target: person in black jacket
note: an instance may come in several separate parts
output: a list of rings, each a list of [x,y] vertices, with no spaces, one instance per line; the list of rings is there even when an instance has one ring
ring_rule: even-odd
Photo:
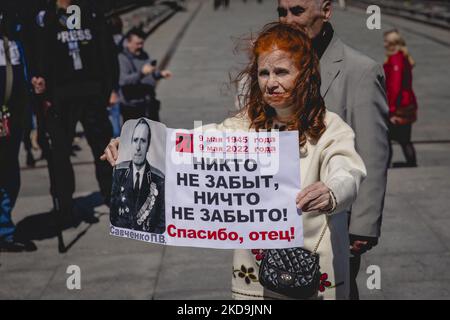
[[[120,68],[120,74],[119,81],[121,96],[121,111],[124,123],[130,119],[135,119],[145,117],[155,121],[159,121],[159,115],[160,103],[156,96],[155,90],[157,81],[170,78],[173,74],[168,70],[158,70],[156,66],[157,61],[152,59],[144,49],[145,34],[139,29],[133,28],[127,34],[125,47],[118,57]]]
[[[35,250],[36,248],[32,242],[18,239],[12,217],[12,213],[16,202],[20,187],[19,151],[25,122],[25,115],[29,100],[29,93],[27,85],[27,76],[23,40],[22,26],[19,20],[17,9],[10,0],[1,0],[0,5],[0,251],[14,251],[14,252]]]
[[[42,96],[42,103],[43,125],[51,142],[51,149],[47,156],[51,185],[51,192],[55,202],[55,208],[62,212],[62,216],[71,220],[73,207],[72,198],[75,188],[74,172],[70,161],[71,149],[77,123],[81,122],[94,157],[97,180],[105,203],[109,205],[112,180],[112,170],[99,160],[105,144],[112,138],[112,129],[107,109],[113,90],[118,80],[118,65],[113,39],[103,15],[83,1],[59,0],[51,2],[47,8],[39,13],[36,19],[40,28],[38,39],[38,54],[34,76],[32,82],[36,94]],[[81,9],[81,29],[71,29],[67,22],[71,15],[66,11],[71,4],[78,5]]]

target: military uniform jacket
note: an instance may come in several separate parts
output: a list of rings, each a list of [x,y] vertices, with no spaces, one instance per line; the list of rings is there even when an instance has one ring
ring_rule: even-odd
[[[139,190],[136,193],[133,186],[133,165],[131,161],[125,161],[116,166],[113,173],[113,181],[111,205],[111,213],[110,217],[112,225],[122,228],[151,233],[161,234],[165,232],[164,179],[164,174],[146,162],[145,167],[142,184]]]

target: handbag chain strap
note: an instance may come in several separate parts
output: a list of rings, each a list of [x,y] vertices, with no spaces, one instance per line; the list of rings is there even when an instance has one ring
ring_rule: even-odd
[[[328,216],[326,216],[326,220],[325,225],[322,230],[321,234],[317,243],[313,251],[314,254],[316,254],[320,244],[325,234],[328,224]]]

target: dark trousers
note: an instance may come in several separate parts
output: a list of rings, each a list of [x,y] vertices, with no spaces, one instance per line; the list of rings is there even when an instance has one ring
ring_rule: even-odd
[[[361,261],[361,257],[362,256],[359,255],[355,256],[351,256],[350,261],[350,300],[359,300],[359,293],[356,279],[358,275],[360,268]]]
[[[123,119],[124,124],[127,120],[143,118],[147,118],[154,121],[160,121],[159,116],[159,102],[160,101],[156,100],[152,102],[138,104],[137,106],[121,106],[121,112]]]
[[[72,197],[75,190],[75,180],[74,173],[70,158],[77,123],[81,122],[94,159],[96,176],[102,195],[107,203],[109,203],[112,181],[112,169],[109,163],[99,160],[112,136],[112,127],[109,119],[105,101],[95,96],[88,96],[84,97],[76,97],[55,99],[50,107],[41,106],[39,126],[43,126],[39,132],[45,134],[47,138],[44,144],[44,155],[48,161],[51,189],[51,193],[54,199],[56,209],[65,213],[72,211]]]
[[[392,142],[393,140],[397,141],[400,145],[408,165],[415,166],[417,163],[416,156],[416,152],[413,144],[411,141],[412,124],[401,125],[397,125],[389,124],[389,137],[390,141],[389,150],[389,163],[391,163],[392,155],[393,155],[392,148]]]

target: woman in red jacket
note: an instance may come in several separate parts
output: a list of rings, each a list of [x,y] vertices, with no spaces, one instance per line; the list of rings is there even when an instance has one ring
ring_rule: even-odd
[[[396,140],[401,146],[406,159],[406,163],[394,164],[394,167],[404,166],[409,167],[413,167],[417,166],[415,149],[411,141],[411,133],[412,125],[417,119],[417,103],[415,95],[412,88],[412,69],[415,63],[411,56],[408,53],[405,41],[397,30],[392,30],[384,33],[384,44],[386,51],[387,58],[384,67],[386,78],[386,85],[389,108],[389,113],[390,123],[389,132],[390,140]],[[392,158],[392,144],[390,153]]]

